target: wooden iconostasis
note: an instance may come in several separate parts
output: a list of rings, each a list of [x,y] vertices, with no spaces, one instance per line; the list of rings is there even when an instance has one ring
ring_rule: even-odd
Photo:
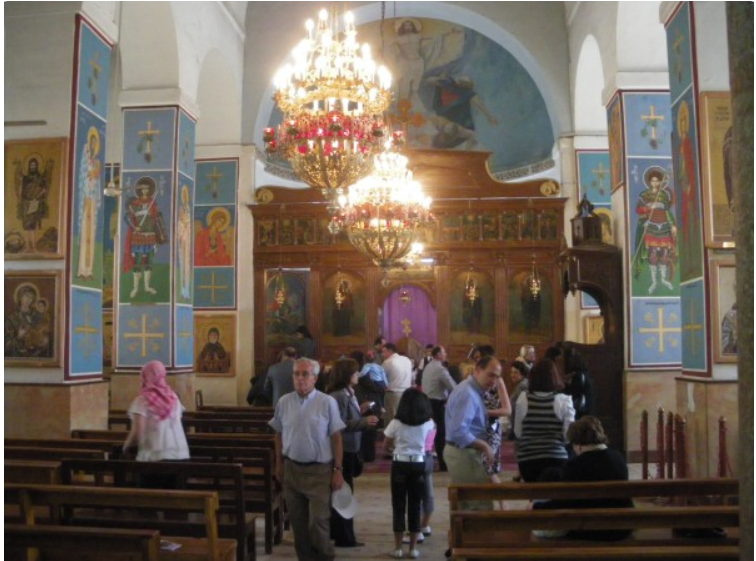
[[[433,258],[433,264],[422,264],[403,270],[382,271],[349,244],[346,233],[332,235],[327,229],[329,215],[318,191],[267,187],[257,190],[257,204],[249,206],[254,218],[255,358],[270,364],[284,346],[295,343],[294,329],[306,324],[316,341],[318,358],[327,361],[356,350],[366,351],[384,330],[384,302],[401,287],[417,287],[428,296],[421,299],[436,315],[436,341],[416,341],[421,345],[437,342],[446,346],[452,365],[464,360],[473,344],[492,344],[501,358],[515,359],[522,344],[533,344],[539,352],[564,336],[564,311],[557,259],[563,244],[565,198],[561,197],[558,183],[542,180],[512,184],[494,182],[485,169],[486,152],[413,151],[408,154],[413,173],[433,200],[434,225],[424,231],[425,257]],[[534,299],[524,284],[534,265],[541,282],[541,294]],[[348,298],[339,305],[335,304],[335,292],[340,283]],[[478,297],[471,303],[464,289],[472,283],[476,288]],[[403,329],[415,330],[405,321]]]

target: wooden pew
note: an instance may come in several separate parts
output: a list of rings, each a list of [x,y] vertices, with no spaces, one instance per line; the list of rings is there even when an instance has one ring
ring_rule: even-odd
[[[180,548],[164,558],[180,561],[233,561],[236,555],[236,540],[219,539],[217,518],[219,507],[218,495],[214,492],[103,488],[81,486],[5,484],[5,505],[19,507],[26,526],[34,526],[36,522],[35,510],[40,507],[49,509],[49,520],[52,526],[69,526],[77,524],[92,527],[159,530],[165,539],[180,544]],[[201,515],[203,522],[191,522],[187,519],[190,515]],[[168,514],[161,519],[142,515],[146,512],[152,514],[158,513]],[[143,516],[139,518],[124,516],[133,513]],[[177,520],[175,515],[184,515],[187,520]]]
[[[282,538],[285,512],[282,489],[279,483],[274,479],[275,465],[274,449],[264,448],[216,446],[214,441],[210,446],[190,443],[190,452],[193,459],[202,458],[203,461],[238,463],[244,467],[244,494],[245,508],[247,512],[260,513],[265,516],[265,550],[267,554],[271,554],[273,545],[280,543]]]
[[[5,447],[44,448],[71,449],[77,449],[98,450],[105,453],[109,456],[114,452],[114,442],[110,439],[72,439],[74,438],[48,439],[12,438],[6,438],[4,442]]]
[[[234,406],[204,405],[197,409],[200,411],[229,412],[240,411],[244,412],[248,411],[252,411],[269,414],[271,419],[273,417],[274,409],[273,407],[261,407],[239,406]]]
[[[93,459],[105,459],[106,453],[96,449],[56,448],[16,447],[15,447],[4,447],[5,459],[22,460],[56,461],[66,458]]]
[[[26,552],[28,548],[33,548],[42,554],[45,560],[78,560],[84,558],[95,559],[107,559],[107,552],[117,552],[119,560],[159,561],[161,557],[160,552],[160,533],[154,530],[124,529],[80,528],[76,527],[6,524],[4,535],[4,560],[9,561],[24,561],[28,559]]]
[[[125,460],[96,461],[92,460],[64,460],[61,469],[63,484],[110,486],[136,488],[144,476],[157,475],[169,475],[175,478],[177,490],[214,491],[219,495],[221,516],[219,523],[219,530],[221,537],[235,538],[237,542],[237,561],[255,560],[255,515],[245,511],[245,477],[242,465],[238,463],[203,463],[195,461],[187,462],[140,462]]]
[[[4,481],[10,483],[56,484],[60,484],[60,479],[61,461],[18,460],[5,460]]]
[[[264,418],[260,419],[254,418],[247,418],[235,419],[210,417],[195,417],[190,415],[182,416],[182,422],[185,432],[234,433],[263,432],[268,432],[271,430],[268,424],[271,418]],[[128,430],[130,427],[131,421],[128,415],[116,415],[110,414],[108,421],[109,428],[123,427]]]
[[[236,418],[265,419],[269,420],[273,418],[274,412],[273,408],[261,408],[214,407],[193,411],[184,411],[181,418],[209,418],[232,419]],[[114,418],[122,418],[127,417],[127,412],[122,410],[111,410],[108,415]]]
[[[725,501],[722,497],[737,496],[739,483],[733,479],[709,479],[705,480],[670,480],[618,482],[576,483],[450,485],[450,541],[453,559],[737,559],[739,546],[738,507],[717,505]],[[572,508],[533,510],[518,508],[500,511],[460,511],[460,501],[565,500],[608,498],[635,499],[636,508]],[[570,538],[538,538],[531,533],[535,530],[593,531],[635,529],[631,537],[612,542]],[[726,528],[729,535],[725,538],[692,538],[679,534],[678,529],[717,528]],[[652,498],[653,502],[638,502],[642,498]]]
[[[190,447],[194,444],[206,446],[219,446],[265,448],[274,449],[275,434],[271,433],[190,433],[186,435]],[[116,444],[123,444],[128,433],[124,431],[115,431],[87,430],[72,430],[72,436],[73,440],[86,440],[90,439],[103,440],[108,440]]]
[[[124,430],[110,430],[88,429],[75,429],[71,431],[71,438],[75,440],[110,440],[110,441],[123,443],[128,435],[128,431]]]

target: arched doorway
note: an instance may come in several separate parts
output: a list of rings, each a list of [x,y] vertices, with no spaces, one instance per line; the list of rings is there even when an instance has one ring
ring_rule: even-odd
[[[423,355],[423,350],[426,344],[437,344],[437,315],[435,307],[428,293],[420,287],[411,285],[404,285],[393,290],[389,293],[384,302],[382,312],[382,334],[389,341],[395,343],[401,352],[406,352],[407,356],[420,360]]]

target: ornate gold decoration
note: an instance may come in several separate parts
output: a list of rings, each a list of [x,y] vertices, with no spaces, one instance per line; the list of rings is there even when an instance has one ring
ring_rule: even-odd
[[[425,196],[421,185],[413,179],[412,174],[407,168],[407,158],[394,152],[387,151],[376,156],[374,173],[350,187],[348,194],[339,198],[341,212],[337,219],[346,230],[351,244],[367,256],[377,265],[385,269],[397,264],[410,253],[417,236],[418,229],[434,219],[429,211],[431,199]]]
[[[265,188],[257,191],[255,195],[255,202],[258,204],[267,204],[273,201],[274,197],[273,192],[269,189]]]
[[[336,17],[321,9],[317,26],[310,20],[306,21],[307,36],[291,51],[294,61],[280,69],[274,79],[276,89],[275,100],[284,115],[282,124],[278,128],[278,140],[272,127],[265,128],[262,135],[268,155],[287,159],[300,179],[312,187],[319,189],[332,204],[329,210],[336,212],[336,200],[345,188],[368,174],[372,167],[372,156],[381,149],[386,131],[382,116],[391,102],[391,75],[384,66],[378,67],[372,59],[370,45],[357,43],[353,14],[345,13],[343,31],[338,33]]]
[[[540,190],[541,194],[548,197],[556,196],[560,194],[560,188],[558,184],[553,181],[546,181],[540,185]]]

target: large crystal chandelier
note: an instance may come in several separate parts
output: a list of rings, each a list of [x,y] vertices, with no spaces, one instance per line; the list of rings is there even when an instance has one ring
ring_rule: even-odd
[[[380,150],[385,140],[386,128],[382,117],[391,102],[391,75],[384,66],[377,67],[371,56],[370,45],[357,43],[353,14],[346,12],[343,33],[338,34],[336,16],[330,17],[328,10],[320,10],[317,26],[310,19],[306,23],[307,35],[292,52],[294,61],[280,69],[275,77],[276,92],[274,98],[283,113],[283,121],[277,132],[271,127],[265,129],[263,137],[268,155],[287,159],[300,179],[320,191],[332,203],[331,210],[335,213],[337,200],[346,187],[366,176],[372,169],[372,156]]]
[[[425,196],[420,184],[413,180],[412,173],[407,168],[407,158],[397,153],[388,150],[375,157],[374,170],[372,174],[349,187],[348,193],[340,197],[339,202],[342,209],[339,220],[346,231],[352,245],[366,255],[377,265],[385,269],[395,265],[409,254],[417,237],[418,229],[434,220],[429,211],[431,199]]]

